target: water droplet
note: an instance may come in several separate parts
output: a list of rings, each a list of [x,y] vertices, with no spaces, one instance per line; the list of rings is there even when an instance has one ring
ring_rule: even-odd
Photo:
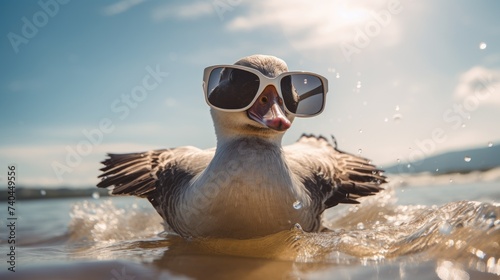
[[[402,162],[401,161],[398,157],[396,161],[398,162],[396,163],[398,163]]]
[[[450,223],[446,222],[444,222],[440,224],[439,228],[439,232],[444,235],[449,235],[451,232],[453,228],[453,227]]]
[[[453,183],[453,179],[451,177],[449,180],[449,183]]]
[[[436,168],[435,171],[438,172],[439,170],[439,168]]]
[[[99,192],[96,191],[92,193],[92,198],[95,199],[99,199],[100,197],[100,196]]]
[[[302,202],[301,202],[298,200],[296,200],[293,204],[293,208],[297,210],[301,209],[302,207]]]
[[[450,239],[451,240],[448,240],[445,244],[449,247],[453,247],[454,245],[454,240]]]
[[[478,249],[477,249],[475,253],[476,256],[482,259],[483,259],[487,256],[486,255],[482,250]]]
[[[363,133],[363,130],[361,129],[359,129],[359,133]]]
[[[492,147],[493,145],[493,143],[492,142],[488,142],[488,147]]]
[[[43,196],[47,195],[46,194],[46,191],[44,190],[40,190],[40,194]]]
[[[496,227],[495,226],[496,223],[497,225],[500,220],[497,220],[497,217],[495,213],[493,212],[491,212],[486,214],[482,217],[484,217],[484,221],[488,228]]]
[[[363,223],[361,222],[359,222],[356,227],[357,227],[358,230],[362,230],[366,228],[365,227]]]
[[[479,49],[483,50],[486,49],[487,45],[485,42],[481,42],[479,45]]]
[[[388,122],[389,119],[386,117],[385,119],[384,117],[384,122]]]
[[[358,149],[358,154],[361,154],[362,153],[362,149]]]
[[[307,84],[308,81],[306,80],[308,79],[304,79],[304,84]]]
[[[407,164],[407,167],[408,169],[411,168],[411,164]]]
[[[402,119],[402,115],[398,113],[397,113],[393,115],[393,120],[397,122],[398,122]]]
[[[465,162],[470,162],[471,161],[471,157],[467,156],[465,156],[464,159]]]
[[[340,74],[338,72],[336,75],[336,78],[340,78]]]
[[[395,111],[399,111],[400,109],[399,105],[396,105],[395,110]]]
[[[464,123],[460,126],[463,128],[467,127],[466,126],[466,124]]]
[[[357,89],[361,88],[361,81],[358,81],[356,87]]]

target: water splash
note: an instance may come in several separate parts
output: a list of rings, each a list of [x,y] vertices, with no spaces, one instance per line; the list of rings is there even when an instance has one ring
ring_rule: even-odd
[[[161,229],[159,216],[151,212],[141,215],[143,210],[134,208],[130,209],[119,208],[106,200],[97,204],[93,202],[88,202],[77,204],[71,213],[73,221],[70,228],[73,238],[79,231],[95,243],[95,249],[81,253],[87,257],[90,253],[106,259],[106,254],[115,254],[107,257],[130,255],[147,254],[163,259],[158,263],[164,266],[168,260],[185,256],[186,252],[192,254],[193,250],[200,250],[200,254],[210,254],[236,256],[251,256],[262,259],[295,261],[294,267],[301,264],[322,263],[377,265],[381,262],[397,262],[397,259],[407,257],[413,262],[418,263],[423,261],[436,260],[436,273],[444,276],[450,269],[459,268],[466,272],[472,270],[491,273],[496,275],[500,274],[500,253],[497,242],[500,237],[500,205],[467,201],[453,202],[442,206],[404,205],[396,205],[395,189],[387,187],[385,191],[376,196],[365,198],[361,204],[343,208],[336,208],[329,216],[325,216],[325,224],[332,230],[316,233],[304,232],[300,226],[290,224],[291,229],[267,236],[248,240],[218,239],[202,239],[192,238],[187,241],[179,237],[169,235],[155,239],[156,233]],[[445,259],[450,263],[443,264]]]
[[[83,241],[88,242],[111,243],[120,240],[130,240],[139,239],[153,235],[164,230],[161,217],[152,211],[147,211],[134,204],[124,208],[119,208],[114,205],[110,199],[100,201],[85,201],[74,205],[70,213],[71,221],[69,226],[69,230],[72,240],[77,243]]]

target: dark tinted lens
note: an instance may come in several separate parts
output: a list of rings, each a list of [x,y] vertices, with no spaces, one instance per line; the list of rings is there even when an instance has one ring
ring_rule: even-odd
[[[318,77],[307,74],[292,74],[282,78],[281,83],[281,88],[285,104],[289,111],[296,114],[311,115],[317,114],[322,110],[324,102],[324,86],[320,78]]]
[[[259,87],[259,80],[258,76],[250,72],[243,70],[231,68],[221,68],[214,68],[210,74],[208,85],[208,100],[213,106],[224,109],[241,109],[249,105],[255,96]]]
[[[283,77],[280,83],[281,85],[281,89],[285,105],[288,110],[293,113],[296,113],[298,105],[298,97],[299,97],[294,88],[292,85],[292,80],[291,76],[287,76]]]

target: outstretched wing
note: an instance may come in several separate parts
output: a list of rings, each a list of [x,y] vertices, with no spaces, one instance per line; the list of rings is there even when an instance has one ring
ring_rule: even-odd
[[[214,149],[206,150],[202,150],[192,147],[179,147],[181,148],[170,149],[154,150],[142,153],[116,154],[108,154],[108,158],[103,161],[104,167],[100,169],[103,173],[98,177],[102,179],[96,186],[102,188],[113,187],[112,194],[117,195],[133,195],[141,197],[146,197],[163,217],[166,209],[160,209],[159,199],[163,199],[182,188],[195,176],[204,170],[214,155]]]
[[[297,142],[291,145],[284,147],[288,163],[293,172],[300,177],[305,186],[310,193],[312,198],[321,201],[326,209],[334,206],[340,203],[348,203],[352,204],[359,203],[358,198],[365,196],[373,195],[381,190],[380,185],[386,182],[385,177],[382,170],[378,169],[367,159],[340,151],[334,146],[329,143],[327,139],[321,136],[319,137],[304,134]]]

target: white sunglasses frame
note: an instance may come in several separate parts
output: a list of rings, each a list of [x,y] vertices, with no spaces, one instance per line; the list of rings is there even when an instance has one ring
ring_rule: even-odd
[[[296,71],[284,72],[273,78],[267,77],[259,71],[253,68],[239,65],[213,65],[215,66],[210,66],[204,69],[203,82],[202,86],[204,91],[205,100],[209,106],[220,111],[227,112],[240,112],[248,110],[255,102],[265,88],[269,85],[273,85],[281,99],[284,100],[281,88],[281,79],[285,76],[295,74],[310,75],[318,78],[321,80],[323,87],[323,100],[321,108],[316,114],[299,114],[289,111],[285,103],[284,107],[287,113],[297,117],[312,117],[321,114],[324,109],[326,101],[326,97],[328,90],[328,81],[325,77],[315,73],[303,71]],[[210,75],[215,68],[230,68],[244,70],[254,74],[259,78],[259,87],[252,101],[246,107],[239,109],[227,109],[218,107],[210,103],[208,99],[208,87]]]

